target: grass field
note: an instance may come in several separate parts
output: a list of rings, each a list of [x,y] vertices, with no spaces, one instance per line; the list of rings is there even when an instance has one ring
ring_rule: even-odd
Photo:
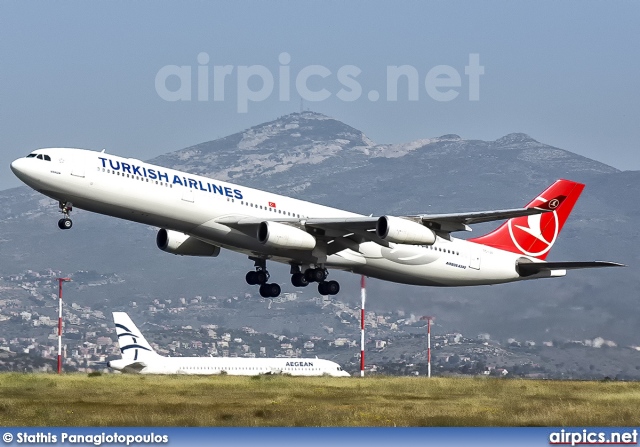
[[[367,378],[305,378],[282,376],[235,377],[229,376],[144,376],[111,374],[93,377],[82,374],[63,375],[0,373],[0,425],[5,426],[613,426],[640,426],[640,383],[513,380],[500,379],[371,377]]]

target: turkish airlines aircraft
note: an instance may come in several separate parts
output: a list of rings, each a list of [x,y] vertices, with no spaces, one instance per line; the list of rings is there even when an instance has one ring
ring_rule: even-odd
[[[338,282],[327,279],[328,269],[337,269],[399,283],[433,286],[466,286],[504,283],[528,279],[564,276],[567,269],[622,265],[609,262],[544,262],[585,185],[567,180],[558,180],[523,208],[465,213],[369,217],[292,198],[149,164],[135,159],[123,158],[101,152],[66,148],[40,149],[11,163],[14,174],[32,188],[58,201],[63,217],[58,224],[61,229],[71,229],[70,214],[73,206],[90,211],[159,227],[156,242],[161,250],[178,255],[216,257],[223,248],[246,254],[256,267],[246,275],[247,284],[259,286],[262,297],[277,297],[282,289],[278,284],[269,282],[266,260],[290,264],[292,285],[300,288],[317,281],[320,295],[336,295],[340,288]],[[469,240],[455,239],[451,233],[470,229],[470,224],[506,219],[505,223],[489,234]]]
[[[256,358],[210,357],[165,357],[157,354],[138,329],[127,314],[123,312],[112,312],[122,358],[108,362],[107,366],[112,369],[126,373],[153,374],[178,374],[201,375],[223,374],[236,375],[287,374],[298,376],[318,376],[327,375],[341,377],[347,377],[351,375],[345,371],[336,362],[315,358]]]

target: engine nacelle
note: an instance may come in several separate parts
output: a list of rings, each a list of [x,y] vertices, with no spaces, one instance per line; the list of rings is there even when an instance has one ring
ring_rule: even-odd
[[[378,220],[376,227],[376,234],[385,241],[402,244],[425,245],[431,245],[435,243],[436,239],[435,233],[430,229],[416,222],[405,219],[392,216],[381,216]]]
[[[315,248],[316,244],[316,239],[310,234],[303,230],[287,225],[276,222],[266,221],[259,224],[257,235],[257,240],[264,245],[282,248],[305,250],[311,250]]]
[[[160,229],[157,234],[156,241],[158,248],[166,252],[177,255],[196,256],[208,256],[215,257],[219,255],[220,251],[220,247],[209,244],[186,234],[172,230]]]

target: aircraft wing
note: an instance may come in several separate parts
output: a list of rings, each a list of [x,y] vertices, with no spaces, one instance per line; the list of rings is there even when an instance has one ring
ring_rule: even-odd
[[[424,214],[405,216],[402,217],[422,224],[436,231],[448,232],[461,231],[471,231],[468,225],[486,222],[544,213],[552,209],[537,208],[523,208],[463,213],[439,214]],[[352,218],[313,218],[305,221],[305,226],[320,228],[326,230],[340,230],[344,233],[352,233],[375,232],[376,227],[379,217],[356,217]],[[371,241],[376,237],[373,233]]]
[[[471,231],[469,225],[499,220],[505,220],[513,218],[543,213],[551,211],[551,209],[537,208],[525,208],[485,211],[465,213],[439,214],[410,216],[421,221],[425,225],[437,231],[449,232],[460,231]]]
[[[559,270],[581,269],[588,268],[613,267],[625,267],[625,265],[619,263],[604,261],[570,261],[566,262],[535,262],[517,263],[517,272],[522,276],[530,276],[544,271]]]
[[[499,220],[503,220],[553,211],[567,198],[562,195],[553,198],[535,207],[460,213],[440,214],[422,214],[406,216],[401,216],[406,219],[421,223],[434,231],[446,233],[457,231],[470,231],[469,225],[474,224]],[[374,232],[379,218],[375,217],[355,217],[351,218],[325,219],[310,219],[305,222],[306,226],[316,227],[327,230],[340,230],[360,234]]]
[[[278,217],[262,219],[253,217],[233,215],[229,215],[216,219],[217,222],[253,235],[262,221],[272,221],[290,225],[299,228],[304,228],[313,235],[328,240],[339,238],[350,238],[359,242],[366,241],[372,241],[385,246],[390,245],[376,234],[376,226],[380,218],[371,216],[336,218],[311,218],[304,220],[289,218]],[[535,207],[448,214],[420,214],[401,217],[421,224],[433,230],[444,234],[456,231],[471,231],[469,225],[473,224],[544,213],[554,210],[566,197],[560,196]]]

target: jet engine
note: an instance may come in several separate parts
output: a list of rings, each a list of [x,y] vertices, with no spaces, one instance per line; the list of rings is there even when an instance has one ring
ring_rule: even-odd
[[[208,256],[215,257],[219,255],[220,251],[220,247],[209,244],[186,234],[172,230],[160,229],[157,234],[156,241],[158,248],[166,252],[177,255],[198,256]]]
[[[430,229],[416,222],[405,219],[392,216],[383,216],[378,219],[376,227],[376,234],[385,241],[402,244],[427,245],[431,245],[435,243],[436,237],[435,233]]]
[[[312,250],[316,245],[316,239],[310,234],[303,230],[287,225],[271,221],[265,221],[260,223],[257,233],[257,238],[259,242],[265,245],[282,248],[305,250]]]

